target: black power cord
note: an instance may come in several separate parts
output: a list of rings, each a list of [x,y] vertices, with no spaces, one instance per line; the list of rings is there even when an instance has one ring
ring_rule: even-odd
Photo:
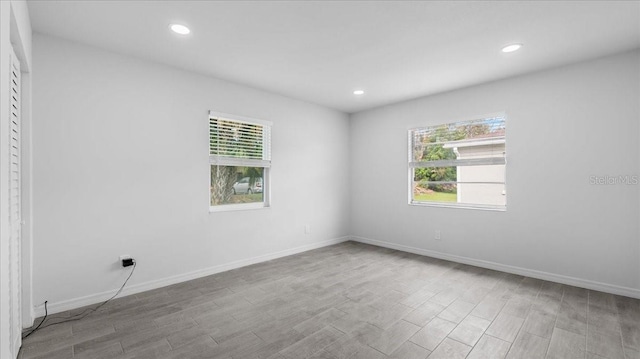
[[[47,318],[48,314],[48,310],[47,305],[48,301],[46,301],[44,302],[45,310],[45,315],[39,325],[34,329],[24,336],[21,338],[23,339],[27,338],[29,336],[39,329],[44,322]]]
[[[60,324],[70,322],[81,320],[102,307],[108,303],[120,294],[132,276],[135,270],[137,261],[133,260],[133,267],[129,275],[123,284],[117,292],[110,298],[100,304],[94,308],[87,308],[81,313],[69,318],[59,317],[53,317],[48,319],[52,320],[59,319],[65,319],[63,320],[51,323],[47,323],[45,326],[41,326],[47,318],[48,312],[47,305],[47,301],[45,301],[45,315],[43,319],[38,326],[27,334],[22,337],[24,339],[26,338],[38,330],[41,329]]]

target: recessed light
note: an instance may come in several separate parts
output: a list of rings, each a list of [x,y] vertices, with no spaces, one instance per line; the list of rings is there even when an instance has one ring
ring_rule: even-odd
[[[517,43],[516,44],[512,44],[505,46],[502,48],[502,52],[507,53],[513,52],[518,50],[524,45]]]
[[[353,94],[356,95],[363,95],[364,93],[364,91],[362,90],[357,90],[353,91]]]
[[[173,24],[171,25],[170,26],[171,30],[176,33],[182,35],[186,35],[190,33],[191,32],[189,28],[183,25],[179,24]]]

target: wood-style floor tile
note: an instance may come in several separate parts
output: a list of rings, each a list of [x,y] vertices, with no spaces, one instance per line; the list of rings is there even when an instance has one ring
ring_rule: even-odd
[[[43,328],[24,340],[19,359],[76,359],[80,358],[145,359],[385,359],[435,359],[439,358],[496,359],[572,359],[640,359],[640,300],[535,279],[352,242],[346,242],[197,279],[117,299],[81,320]],[[64,320],[95,306],[90,306],[52,315],[55,321]]]

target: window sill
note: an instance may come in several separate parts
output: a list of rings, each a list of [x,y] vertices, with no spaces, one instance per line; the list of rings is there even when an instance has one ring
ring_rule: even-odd
[[[409,205],[413,206],[424,207],[454,208],[461,209],[482,210],[489,211],[506,212],[506,206],[492,205],[478,205],[458,203],[446,203],[424,202],[409,202]]]
[[[236,211],[255,210],[260,209],[268,209],[271,207],[263,202],[259,202],[257,203],[253,203],[233,204],[213,206],[209,206],[209,213],[223,212]]]

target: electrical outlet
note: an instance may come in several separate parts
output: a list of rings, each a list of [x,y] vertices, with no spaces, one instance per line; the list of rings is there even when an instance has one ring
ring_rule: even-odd
[[[122,267],[128,267],[134,265],[135,262],[134,261],[130,255],[121,255],[119,258],[119,263],[120,263]]]
[[[306,224],[308,225],[305,225],[304,232],[305,230],[305,234],[310,234],[311,232],[311,230],[310,225]]]
[[[435,240],[441,240],[441,231],[439,230],[435,230],[434,237]]]

